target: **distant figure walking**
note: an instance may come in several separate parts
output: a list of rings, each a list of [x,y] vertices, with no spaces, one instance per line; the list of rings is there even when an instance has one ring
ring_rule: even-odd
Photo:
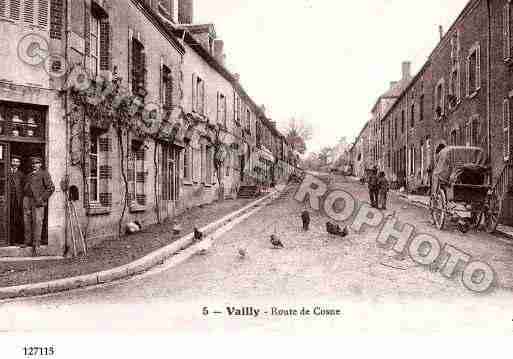
[[[369,194],[371,205],[374,208],[378,208],[378,198],[379,188],[377,172],[377,168],[375,165],[374,167],[370,172],[368,180],[368,184]]]
[[[389,184],[385,176],[385,172],[380,172],[378,177],[379,197],[379,202],[378,207],[379,207],[384,210],[388,209],[387,208],[387,194],[389,190]]]
[[[301,216],[303,225],[303,229],[304,231],[308,231],[309,229],[310,219],[310,215],[308,211],[306,210],[302,212]]]

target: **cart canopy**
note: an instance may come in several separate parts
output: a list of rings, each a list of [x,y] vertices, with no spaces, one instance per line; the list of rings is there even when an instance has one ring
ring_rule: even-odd
[[[438,183],[440,180],[448,182],[452,184],[458,181],[464,182],[471,184],[483,184],[476,182],[481,182],[482,175],[486,171],[484,151],[478,147],[453,146],[449,146],[440,151],[433,173],[433,190],[437,191]],[[469,178],[469,174],[476,173],[476,176],[473,181],[470,174],[470,180],[464,180],[463,178]],[[468,183],[469,181],[477,183]],[[466,175],[462,177],[463,173]]]

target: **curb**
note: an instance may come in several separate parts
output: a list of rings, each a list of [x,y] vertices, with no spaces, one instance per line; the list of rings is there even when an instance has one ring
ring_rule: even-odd
[[[38,283],[15,286],[5,287],[0,288],[0,300],[11,299],[21,297],[28,297],[37,296],[82,288],[112,282],[130,277],[145,272],[154,267],[160,264],[178,252],[189,247],[193,244],[193,234],[191,233],[170,244],[146,255],[139,259],[119,267],[85,275]],[[256,207],[268,200],[274,200],[276,195],[284,190],[278,189],[234,212],[199,229],[207,236],[236,220],[238,217],[242,217]]]

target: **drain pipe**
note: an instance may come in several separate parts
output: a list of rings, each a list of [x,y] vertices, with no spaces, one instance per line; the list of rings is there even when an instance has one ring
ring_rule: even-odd
[[[488,30],[487,39],[487,116],[487,150],[488,154],[487,159],[489,164],[491,165],[491,103],[491,65],[490,61],[491,57],[490,52],[491,54],[491,7],[490,0],[487,0],[487,26]],[[491,177],[489,181],[492,181]]]
[[[65,89],[66,92],[64,96],[65,126],[66,126],[65,139],[66,143],[65,145],[66,149],[65,160],[65,176],[67,184],[69,187],[70,167],[70,154],[71,148],[67,148],[72,144],[70,144],[71,130],[69,127],[69,117],[68,119],[69,108],[68,93]],[[65,7],[64,12],[65,16],[64,35],[65,48],[64,49],[64,56],[66,63],[66,70],[68,70],[69,61],[68,56],[69,34],[69,6],[68,1],[64,1],[64,5]],[[66,209],[65,212],[64,255],[66,255],[67,249],[69,225],[70,218],[65,217],[70,215]],[[65,209],[68,205],[68,192],[65,192]],[[67,73],[63,80],[67,82]],[[60,85],[66,88],[66,83]],[[68,191],[69,188],[65,189]]]

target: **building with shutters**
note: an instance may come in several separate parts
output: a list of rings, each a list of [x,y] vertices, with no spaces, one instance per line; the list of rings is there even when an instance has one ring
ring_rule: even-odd
[[[126,222],[138,220],[145,225],[169,220],[191,207],[211,202],[219,197],[220,189],[214,165],[216,128],[221,128],[219,135],[226,157],[220,177],[225,197],[235,197],[241,186],[270,184],[273,176],[276,181],[287,177],[297,163],[289,145],[262,108],[256,105],[238,81],[238,77],[224,66],[223,42],[217,38],[213,24],[193,24],[193,0],[146,1],[138,0],[0,0],[0,33],[8,37],[0,40],[0,57],[4,65],[0,70],[0,227],[0,256],[26,256],[30,251],[19,247],[20,241],[10,235],[8,170],[11,155],[22,155],[26,164],[30,155],[42,156],[57,188],[47,207],[44,229],[42,255],[64,255],[70,248],[70,219],[66,198],[71,198],[88,245],[97,245],[106,239],[117,237]],[[131,105],[137,97],[143,107],[163,120],[162,128],[171,130],[172,136],[146,136],[156,123],[135,114],[128,129],[121,132],[101,114],[79,106],[69,90],[77,69],[85,70],[96,86],[119,80]],[[89,89],[87,93],[96,100],[99,93]]]
[[[386,172],[391,182],[404,175],[407,188],[411,191],[426,191],[430,184],[429,174],[438,150],[447,145],[479,146],[485,150],[492,172],[492,185],[496,186],[503,199],[504,213],[503,221],[511,222],[513,215],[510,196],[513,180],[511,156],[511,108],[512,85],[511,80],[511,0],[470,0],[445,34],[440,28],[440,41],[420,70],[399,94],[394,102],[381,117],[381,140],[378,146],[382,161],[378,163],[380,169]],[[375,155],[371,151],[366,154],[371,158]]]

